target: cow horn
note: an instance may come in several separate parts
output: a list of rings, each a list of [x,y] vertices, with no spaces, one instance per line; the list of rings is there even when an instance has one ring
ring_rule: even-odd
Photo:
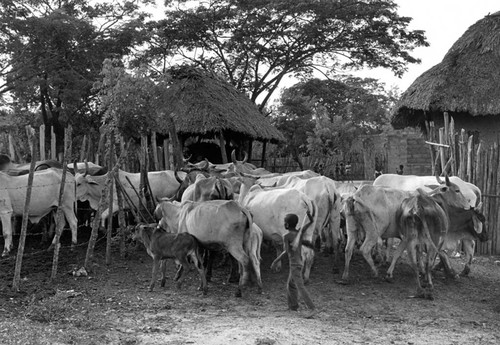
[[[174,175],[177,181],[181,184],[183,183],[183,179],[182,181],[178,175],[178,169],[175,169],[174,171]]]
[[[192,154],[187,158],[183,158],[183,162],[186,163],[188,163],[191,158],[192,158]]]
[[[78,173],[77,164],[77,159],[75,159],[73,163],[74,174],[76,175]]]
[[[451,184],[449,177],[447,173],[445,173],[445,181],[447,186],[450,186]]]
[[[231,153],[231,158],[233,163],[237,163],[235,155],[235,151],[233,148],[233,151]]]
[[[85,178],[88,174],[89,168],[87,159],[84,160],[85,164],[85,171],[84,176]]]
[[[242,164],[246,163],[248,159],[248,155],[246,151],[244,151],[244,160],[243,158]]]
[[[440,178],[438,173],[436,169],[435,174],[435,176],[437,181],[439,184],[443,184],[444,183]]]

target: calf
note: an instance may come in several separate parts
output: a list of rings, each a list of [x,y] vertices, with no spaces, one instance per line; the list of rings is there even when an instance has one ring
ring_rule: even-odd
[[[441,246],[443,242],[443,238],[449,228],[449,223],[447,214],[437,201],[420,189],[418,189],[418,194],[409,197],[403,200],[396,214],[396,220],[400,228],[402,241],[398,249],[398,253],[403,247],[407,249],[411,267],[412,267],[415,275],[417,287],[417,297],[432,299],[433,285],[431,271],[438,252],[436,245]],[[425,279],[427,283],[427,290],[424,291],[420,282],[419,259],[424,265]],[[424,250],[428,253],[424,259],[422,254]]]
[[[200,275],[203,294],[207,294],[207,283],[201,257],[199,252],[198,243],[195,237],[187,233],[169,233],[153,224],[154,225],[137,225],[132,239],[141,241],[145,246],[149,255],[153,258],[152,278],[149,287],[149,291],[153,291],[160,261],[168,259],[174,259],[176,264],[180,265],[174,280],[177,281],[177,287],[180,288],[185,275],[186,270],[189,270],[189,266],[188,257],[193,262]],[[163,263],[161,286],[165,286],[166,276],[165,278],[166,262]]]

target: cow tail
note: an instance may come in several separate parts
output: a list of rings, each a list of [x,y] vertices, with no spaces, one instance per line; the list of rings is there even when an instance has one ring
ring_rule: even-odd
[[[439,251],[431,237],[428,224],[425,216],[423,217],[419,217],[422,223],[423,235],[424,237],[433,249],[434,250],[435,250],[437,254]]]

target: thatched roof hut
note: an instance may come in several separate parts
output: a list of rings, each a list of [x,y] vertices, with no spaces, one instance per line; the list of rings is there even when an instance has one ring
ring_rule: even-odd
[[[392,122],[393,126],[398,129],[408,127],[425,126],[425,120],[438,120],[442,118],[443,112],[447,112],[456,119],[461,118],[470,119],[467,121],[477,123],[478,118],[486,117],[490,118],[500,114],[500,11],[494,14],[488,15],[471,26],[454,44],[440,63],[419,76],[403,94],[396,106]]]
[[[192,67],[181,67],[172,70],[173,82],[168,91],[170,100],[172,100],[173,116],[177,132],[183,141],[190,137],[221,140],[226,143],[230,141],[242,143],[256,140],[264,142],[278,143],[285,140],[283,136],[258,109],[257,105],[244,94],[228,83],[222,80],[215,75]]]

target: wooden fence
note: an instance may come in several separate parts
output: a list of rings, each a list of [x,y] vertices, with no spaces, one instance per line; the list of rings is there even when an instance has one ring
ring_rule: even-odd
[[[428,136],[427,141],[429,147],[433,174],[437,168],[439,173],[457,176],[465,181],[475,184],[482,192],[483,212],[486,218],[486,228],[490,239],[484,243],[479,242],[476,249],[479,254],[488,255],[500,255],[500,233],[498,227],[500,216],[499,200],[500,196],[499,165],[500,158],[499,151],[499,139],[495,142],[486,144],[471,135],[469,136],[463,128],[459,133],[455,129],[454,119],[444,113],[444,127],[436,128],[432,122],[426,123]]]

